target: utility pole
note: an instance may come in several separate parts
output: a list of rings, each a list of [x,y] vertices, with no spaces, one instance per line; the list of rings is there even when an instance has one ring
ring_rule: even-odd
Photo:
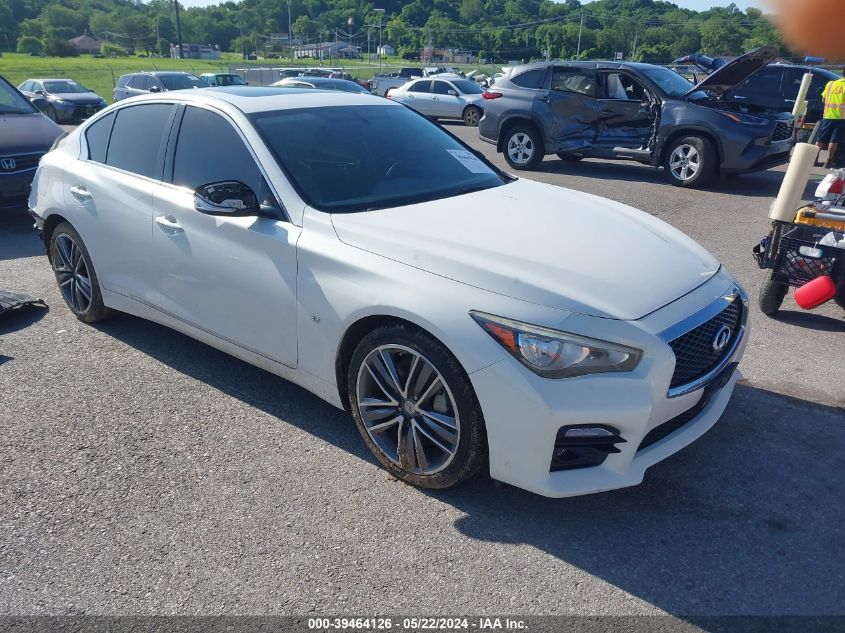
[[[179,14],[179,5],[178,0],[174,0],[175,15],[176,21],[177,32],[178,50],[179,59],[183,59],[183,46],[182,39],[181,26]]]
[[[578,40],[576,58],[576,60],[580,58],[581,43],[582,39],[582,35],[584,20],[584,12],[582,8],[580,19],[580,22]]]
[[[632,61],[635,58],[637,48],[638,34],[638,28],[635,32],[635,34],[633,44],[633,48],[631,56]]]
[[[379,43],[377,51],[379,62],[379,70],[382,66],[382,18],[386,10],[382,8],[377,8],[373,10],[379,14],[379,24],[378,22],[379,30]]]
[[[291,59],[291,64],[293,61],[293,45],[292,40],[291,17],[291,0],[288,0],[288,42],[290,55]]]

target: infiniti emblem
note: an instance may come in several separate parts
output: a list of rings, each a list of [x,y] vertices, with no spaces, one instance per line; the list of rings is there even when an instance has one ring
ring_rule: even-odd
[[[5,170],[9,171],[15,169],[16,165],[16,161],[12,158],[2,158],[0,161],[0,166]]]
[[[728,325],[723,325],[716,333],[712,342],[712,348],[717,354],[721,354],[727,347],[732,335],[732,330]]]

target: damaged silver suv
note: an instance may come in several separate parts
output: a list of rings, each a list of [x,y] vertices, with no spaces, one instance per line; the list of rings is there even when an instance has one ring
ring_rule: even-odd
[[[564,161],[576,161],[589,157],[632,160],[664,169],[671,184],[691,188],[704,186],[719,174],[739,174],[767,169],[787,162],[793,143],[794,120],[790,113],[750,106],[732,98],[732,91],[778,56],[775,48],[763,47],[733,60],[696,85],[670,69],[648,64],[621,62],[546,62],[514,67],[485,96],[484,115],[479,124],[480,139],[496,144],[510,166],[521,171],[535,168],[546,154],[555,154]]]

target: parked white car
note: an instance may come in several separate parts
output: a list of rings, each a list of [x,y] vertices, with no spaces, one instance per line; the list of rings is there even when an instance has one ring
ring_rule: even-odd
[[[443,118],[462,119],[467,126],[477,127],[483,113],[484,89],[472,80],[464,79],[456,76],[449,78],[416,79],[388,92],[388,99],[401,103],[433,119]]]
[[[461,482],[488,465],[491,477],[544,495],[562,497],[639,484],[646,469],[689,444],[714,425],[727,406],[747,339],[747,298],[734,279],[700,245],[654,217],[606,199],[506,175],[440,127],[390,101],[363,95],[319,91],[281,94],[276,89],[239,87],[163,93],[117,103],[74,130],[40,161],[29,203],[68,309],[90,324],[123,312],[156,321],[301,385],[337,407],[350,409],[364,440],[379,462],[395,476],[418,486],[444,488]]]

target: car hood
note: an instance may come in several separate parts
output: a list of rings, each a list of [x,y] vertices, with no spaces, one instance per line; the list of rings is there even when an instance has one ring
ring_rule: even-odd
[[[19,154],[46,152],[50,148],[57,137],[64,133],[63,129],[39,112],[30,114],[20,114],[0,115],[0,156]]]
[[[101,102],[101,98],[94,93],[50,93],[52,97],[77,104],[83,105],[94,104],[98,104]]]
[[[604,198],[521,179],[509,184],[475,193],[397,208],[331,216],[337,234],[341,242],[465,284],[514,298],[567,311],[608,318],[636,320],[689,293],[712,277],[721,267],[715,258],[687,236],[648,214]]]
[[[720,98],[741,84],[749,77],[762,68],[778,58],[778,51],[773,47],[761,47],[731,61],[714,71],[686,94],[688,96],[699,91],[704,91],[712,97]]]

